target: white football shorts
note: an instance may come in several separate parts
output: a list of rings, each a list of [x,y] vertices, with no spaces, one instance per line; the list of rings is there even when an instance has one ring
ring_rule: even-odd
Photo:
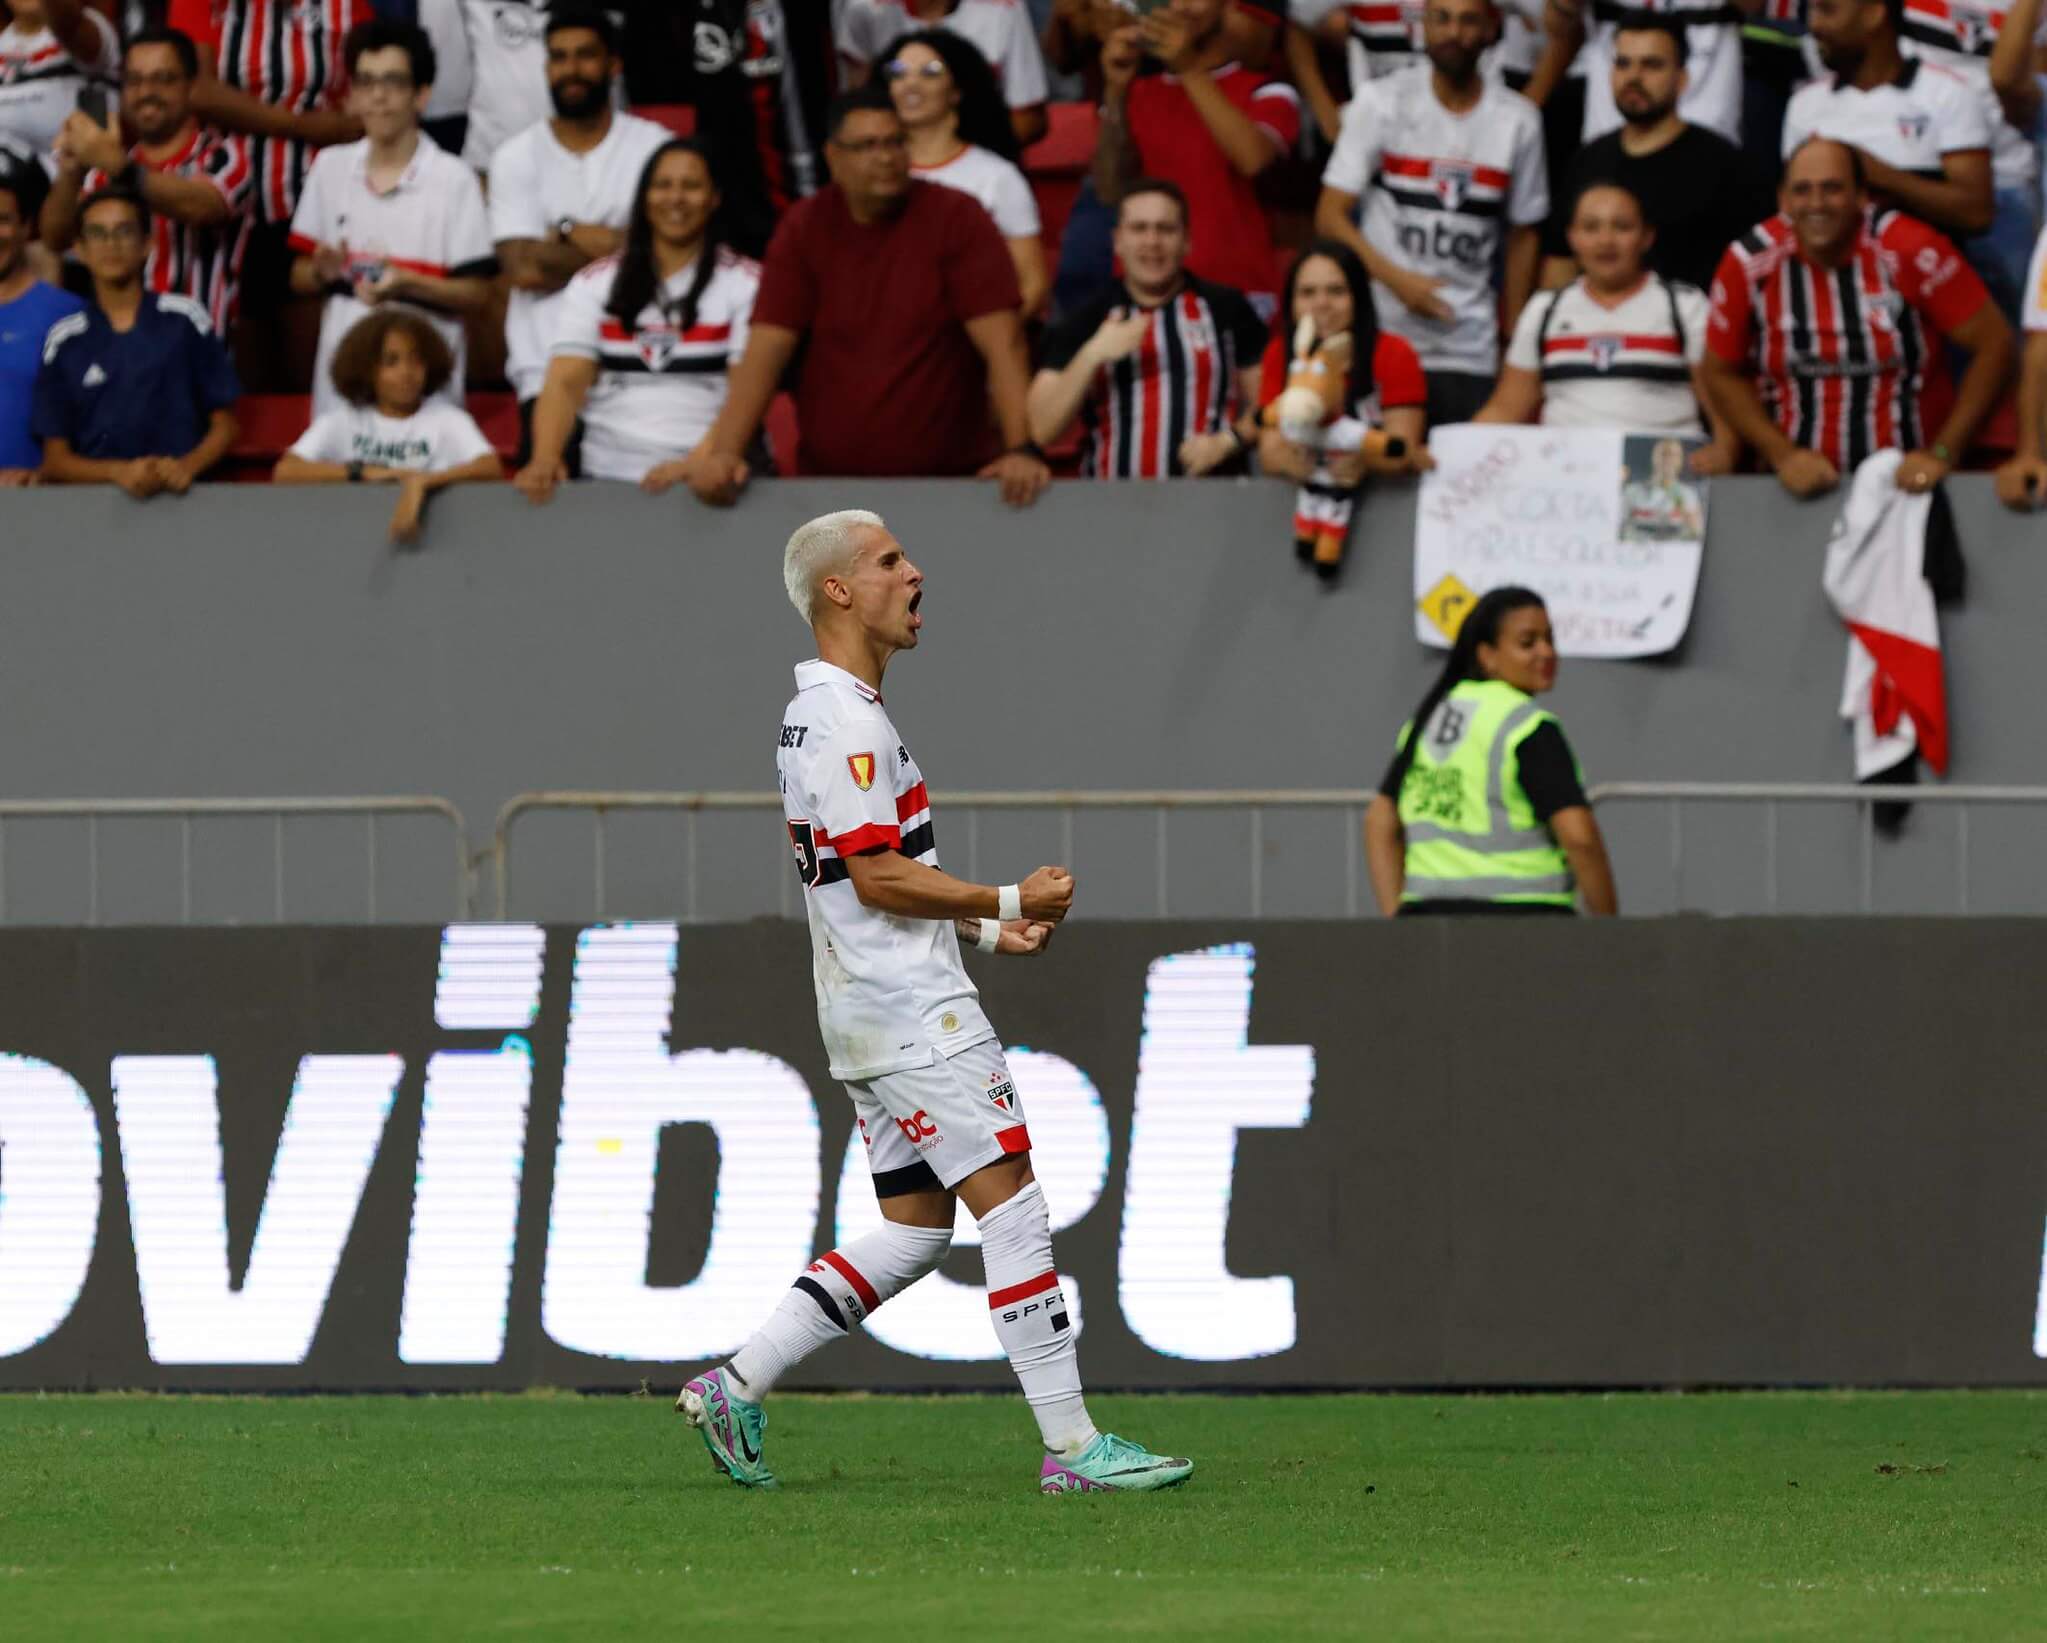
[[[953,1188],[972,1173],[1004,1157],[1029,1152],[1030,1142],[1021,1103],[999,1041],[990,1039],[927,1065],[845,1085],[854,1103],[878,1198],[936,1187]]]

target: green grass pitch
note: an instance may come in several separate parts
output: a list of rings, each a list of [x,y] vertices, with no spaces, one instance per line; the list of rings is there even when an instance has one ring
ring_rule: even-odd
[[[2047,1393],[1095,1398],[1098,1421],[1200,1464],[1186,1489],[1153,1497],[1038,1497],[1034,1432],[1018,1398],[775,1398],[768,1453],[786,1481],[779,1493],[744,1492],[721,1480],[666,1399],[573,1396],[209,1399],[109,1395],[0,1397],[0,1636],[13,1639],[823,1636],[986,1639],[995,1636],[2000,1639],[2047,1637]]]

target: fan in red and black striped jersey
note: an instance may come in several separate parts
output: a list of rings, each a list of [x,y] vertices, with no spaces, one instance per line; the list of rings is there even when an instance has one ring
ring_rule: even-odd
[[[102,126],[83,111],[73,111],[56,145],[57,176],[42,217],[43,238],[53,251],[67,250],[75,237],[80,204],[127,170],[152,212],[150,244],[143,275],[146,290],[189,297],[205,307],[216,334],[226,336],[233,312],[255,167],[248,140],[201,123],[190,111],[198,64],[194,42],[169,29],[146,29],[130,40],[123,60],[124,105],[121,117]],[[119,131],[124,118],[137,142],[124,148]]]
[[[1952,241],[1899,211],[1871,212],[1854,151],[1837,142],[1816,137],[1792,156],[1780,189],[1781,210],[1730,247],[1713,285],[1706,366],[1717,408],[1795,495],[1812,496],[1830,490],[1876,451],[1905,449],[1897,483],[1906,490],[1927,491],[1952,469],[2001,393],[2013,352],[2012,330]],[[1929,431],[1927,420],[1946,399],[1943,339],[1971,357],[1944,421]]]
[[[1085,431],[1081,472],[1105,480],[1201,475],[1227,465],[1240,471],[1245,439],[1232,427],[1236,417],[1256,405],[1258,363],[1266,329],[1240,291],[1192,278],[1184,270],[1188,239],[1184,198],[1172,186],[1141,179],[1120,203],[1114,244],[1125,278],[1048,330],[1028,404],[1033,439],[1047,445],[1062,437],[1078,415]]]
[[[201,83],[195,93],[195,109],[203,121],[253,137],[255,219],[261,224],[289,224],[318,146],[360,136],[361,125],[346,112],[347,73],[342,45],[349,28],[374,16],[369,0],[170,0],[167,21],[197,42],[202,60]]]

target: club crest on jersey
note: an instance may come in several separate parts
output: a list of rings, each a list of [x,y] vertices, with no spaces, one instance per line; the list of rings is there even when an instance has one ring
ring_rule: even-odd
[[[875,779],[876,759],[872,752],[847,755],[847,762],[854,784],[863,792],[870,790]]]
[[[1609,372],[1616,361],[1622,345],[1620,338],[1612,336],[1596,336],[1588,339],[1587,348],[1592,362],[1596,370],[1602,373]]]
[[[1901,114],[1896,119],[1901,138],[1908,142],[1917,143],[1925,138],[1930,127],[1930,116],[1924,113]]]
[[[1462,207],[1468,197],[1474,177],[1473,169],[1467,165],[1437,160],[1431,162],[1431,183],[1434,191],[1446,210],[1457,211]]]
[[[1983,54],[1983,48],[1996,40],[1995,27],[1986,27],[1986,20],[1951,8],[1947,20],[1960,50],[1973,55]]]
[[[998,1073],[990,1075],[985,1092],[992,1104],[1006,1113],[1012,1113],[1015,1109],[1015,1088],[1012,1080]]]
[[[672,327],[662,325],[637,330],[634,339],[635,350],[650,372],[662,372],[675,355],[681,337]]]

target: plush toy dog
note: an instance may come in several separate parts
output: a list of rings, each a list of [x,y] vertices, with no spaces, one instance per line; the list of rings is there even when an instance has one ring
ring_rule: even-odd
[[[1406,440],[1373,428],[1345,411],[1353,342],[1347,331],[1318,341],[1313,319],[1303,316],[1295,332],[1293,354],[1284,390],[1261,412],[1262,422],[1293,442],[1319,453],[1315,472],[1302,487],[1295,508],[1296,552],[1326,576],[1333,576],[1344,555],[1354,494],[1333,482],[1325,464],[1329,454],[1363,452],[1367,472],[1400,471],[1407,455]]]

